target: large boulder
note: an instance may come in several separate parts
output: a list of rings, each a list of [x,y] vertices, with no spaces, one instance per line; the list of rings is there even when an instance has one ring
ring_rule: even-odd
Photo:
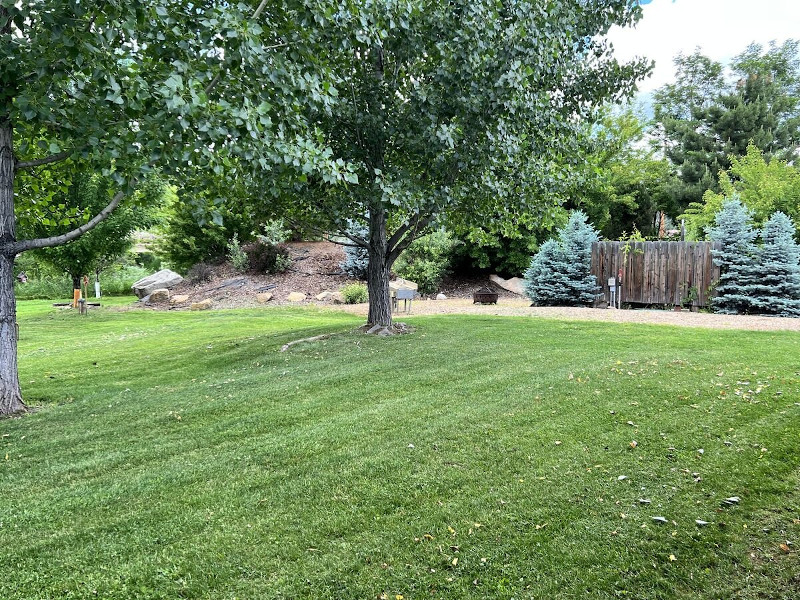
[[[164,269],[152,275],[143,278],[139,280],[132,285],[132,289],[134,293],[139,299],[151,294],[155,289],[170,289],[178,285],[183,281],[183,277],[176,273],[168,269]]]

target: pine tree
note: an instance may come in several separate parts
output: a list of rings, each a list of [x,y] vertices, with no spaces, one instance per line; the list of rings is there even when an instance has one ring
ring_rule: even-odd
[[[735,196],[723,203],[722,209],[715,215],[715,225],[710,229],[709,234],[711,240],[720,244],[720,248],[712,250],[713,262],[721,268],[721,275],[716,289],[717,295],[713,301],[714,312],[728,314],[747,313],[757,311],[758,305],[756,298],[759,290],[759,250],[755,243],[757,232],[752,228],[750,211]]]
[[[575,305],[592,303],[597,295],[597,280],[591,273],[591,244],[598,240],[598,234],[587,222],[587,216],[580,211],[574,211],[566,226],[559,231],[558,239],[544,242],[525,274],[525,292],[536,305]]]
[[[760,283],[756,300],[759,312],[784,316],[800,316],[800,247],[794,239],[795,225],[789,217],[780,212],[776,212],[769,218],[762,231],[763,248],[761,254]]]

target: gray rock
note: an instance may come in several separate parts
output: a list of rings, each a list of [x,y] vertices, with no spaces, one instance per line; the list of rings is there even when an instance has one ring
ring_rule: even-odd
[[[445,294],[441,293],[440,293],[436,295],[436,300],[447,300],[447,296]]]
[[[506,280],[495,274],[489,276],[489,280],[502,288],[522,296],[525,295],[523,287],[524,280],[522,278],[516,277]]]
[[[307,298],[306,294],[299,292],[291,292],[287,297],[287,301],[295,303],[303,302]]]
[[[139,299],[151,294],[155,290],[163,288],[170,289],[178,285],[183,281],[183,277],[173,271],[168,269],[164,269],[152,275],[143,278],[139,280],[132,285],[132,289],[134,293]]]

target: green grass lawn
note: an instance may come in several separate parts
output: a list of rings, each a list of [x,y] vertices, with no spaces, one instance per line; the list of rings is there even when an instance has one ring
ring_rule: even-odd
[[[409,317],[417,332],[385,340],[353,332],[359,319],[337,312],[277,308],[206,313],[96,310],[84,317],[37,302],[21,302],[20,369],[26,400],[38,410],[22,418],[0,421],[0,544],[5,559],[0,591],[2,599],[73,598],[343,599],[502,598],[799,598],[800,587],[800,335],[471,316]],[[286,341],[332,332],[332,338],[278,352]],[[720,506],[730,495],[741,499],[734,507]]]

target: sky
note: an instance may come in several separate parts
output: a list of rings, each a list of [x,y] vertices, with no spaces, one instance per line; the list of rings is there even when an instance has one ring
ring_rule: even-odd
[[[615,55],[622,60],[643,56],[657,61],[653,75],[639,84],[640,91],[646,94],[654,89],[672,81],[674,77],[673,57],[681,51],[685,54],[691,53],[699,45],[703,53],[715,60],[725,63],[741,52],[753,41],[766,45],[772,40],[781,42],[789,38],[800,38],[800,0],[640,0],[643,7],[643,16],[634,30],[615,27],[608,35],[615,48]]]

